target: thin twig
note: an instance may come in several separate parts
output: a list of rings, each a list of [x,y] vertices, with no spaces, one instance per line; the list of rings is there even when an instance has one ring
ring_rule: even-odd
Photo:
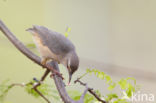
[[[107,103],[107,102],[103,100],[94,92],[93,88],[88,88],[89,93],[90,93],[99,101],[103,103]],[[82,80],[81,82],[79,78],[75,80],[74,83],[75,83],[79,82],[81,85],[86,86],[87,84],[82,82]]]
[[[37,88],[33,88],[45,101],[47,101],[47,103],[52,103],[40,92]]]
[[[85,95],[86,95],[86,94],[88,90],[89,89],[87,85],[86,84],[86,88],[84,92],[81,96],[80,99],[83,100]]]
[[[85,73],[77,79],[79,79],[79,80],[88,74],[88,72]]]
[[[32,85],[33,86],[35,84],[31,82],[30,82],[26,84],[24,83],[13,83],[8,86],[8,89],[5,90],[4,93],[8,92],[11,88],[18,86],[20,87],[24,87],[28,85]],[[31,88],[33,89],[45,100],[49,103],[51,102],[36,88],[38,87],[34,87],[35,88]],[[38,84],[38,86],[39,86],[39,85]]]
[[[51,102],[37,89],[38,87],[39,86],[40,86],[43,81],[44,81],[48,74],[49,74],[50,70],[47,69],[44,74],[41,78],[39,82],[35,77],[34,80],[38,83],[34,85],[32,89],[34,89],[43,99],[49,103]]]

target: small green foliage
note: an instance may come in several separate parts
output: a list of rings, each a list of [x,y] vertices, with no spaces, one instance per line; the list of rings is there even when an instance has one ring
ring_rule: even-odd
[[[15,83],[15,84],[8,85],[8,81],[10,80],[6,80],[1,83],[0,84],[0,103],[3,103],[5,99],[5,98],[10,90],[15,86],[17,86],[24,87],[26,92],[31,95],[35,97],[35,98],[39,98],[40,97],[39,95],[33,88],[34,83],[38,83],[35,81],[31,81],[26,84],[27,85]],[[50,89],[53,88],[51,85],[45,84],[41,84],[41,85],[37,87],[38,91],[39,91],[45,96],[49,96],[47,97],[51,96],[56,100],[60,100],[59,95],[58,97],[58,93],[56,89]]]
[[[81,76],[81,78],[86,76],[88,74],[93,75],[91,74],[95,75],[98,78],[102,80],[105,80],[106,82],[107,85],[108,83],[108,88],[107,88],[110,92],[111,90],[111,93],[105,96],[100,95],[100,97],[104,97],[106,101],[109,101],[111,103],[127,103],[129,102],[125,99],[122,99],[122,96],[118,96],[118,94],[116,93],[112,93],[112,92],[114,89],[115,88],[119,86],[121,89],[121,93],[122,95],[124,90],[125,92],[123,93],[126,93],[127,97],[131,98],[130,97],[132,96],[132,92],[133,93],[136,91],[137,87],[136,83],[136,79],[131,77],[125,78],[123,78],[117,82],[114,82],[111,77],[103,72],[100,71],[96,69],[88,69],[90,68],[86,69],[86,73]],[[97,94],[101,94],[100,92]],[[131,82],[132,80],[132,84]]]
[[[111,91],[116,87],[116,83],[113,82],[109,84],[108,90]]]
[[[95,103],[93,102],[97,101],[92,95],[88,94],[86,94],[85,97],[84,102],[87,103]]]
[[[79,91],[72,90],[68,91],[68,92],[71,98],[75,100],[79,100],[81,95],[81,93]]]
[[[98,96],[101,97],[102,96],[99,90],[97,90],[95,91]]]
[[[118,98],[117,94],[109,93],[111,94],[107,94],[107,97],[105,99],[106,101],[110,101],[115,98]]]
[[[133,92],[137,91],[135,90],[135,86],[131,85],[133,84],[128,83],[128,86],[126,92],[128,97],[131,97]]]
[[[100,71],[96,69],[86,69],[86,73],[82,74],[79,78],[80,79],[84,77],[88,74],[90,75],[94,75],[99,79],[104,80],[105,82],[108,86],[108,88],[107,88],[110,93],[105,95],[102,95],[99,90],[94,90],[99,97],[110,103],[129,103],[128,100],[132,95],[133,92],[137,92],[136,91],[138,87],[137,87],[135,78],[127,77],[129,78],[123,78],[116,82],[114,82],[110,76],[105,73]],[[51,86],[47,84],[42,84],[37,88],[44,96],[48,97],[50,96],[57,101],[60,102],[60,98],[56,89]],[[7,85],[8,81],[8,80],[4,81],[0,84],[0,102],[3,101],[9,91],[14,85]],[[31,95],[35,97],[35,98],[39,98],[40,97],[38,93],[33,89],[32,89],[34,84],[38,82],[39,81],[31,81],[29,82],[25,85],[21,87],[24,87],[26,92]],[[100,103],[100,102],[96,100],[96,98],[92,95],[88,93],[85,95],[84,102],[85,103]],[[70,96],[73,100],[79,100],[82,94],[82,93],[78,92],[80,91],[70,90],[72,91],[68,91],[68,92]],[[120,94],[118,93],[113,92],[114,89],[117,88],[117,87],[121,89]],[[127,98],[124,98],[124,96],[127,96]]]
[[[71,28],[69,27],[67,27],[66,31],[64,35],[66,36],[64,37],[68,37],[69,33],[71,30]]]
[[[126,101],[128,100],[124,99],[118,99],[113,102],[114,103],[130,103]]]
[[[67,32],[70,32],[71,30],[71,28],[69,27],[67,27]]]
[[[40,97],[40,96],[33,88],[33,86],[34,82],[31,83],[26,85],[25,88],[26,92],[31,95],[35,97],[36,98]],[[41,85],[37,87],[38,91],[40,91],[43,95],[48,96],[50,96],[49,92],[50,88],[51,87],[47,84],[41,84]]]
[[[32,90],[33,86],[32,84],[28,84],[25,88],[26,92],[31,95],[37,98],[39,97],[38,93],[33,89]]]
[[[26,44],[26,47],[31,48],[31,49],[36,48],[36,45],[32,43],[28,43],[30,44]]]
[[[119,84],[121,89],[123,90],[127,88],[127,80],[122,78],[118,83]]]
[[[88,69],[90,68],[86,69],[86,73],[90,74],[91,76],[93,74],[98,78],[102,80],[106,80],[106,83],[109,85],[108,90],[112,91],[116,86],[116,83],[113,82],[111,77],[103,72],[100,71],[96,69]]]
[[[107,85],[108,84],[112,82],[112,81],[111,77],[109,75],[105,75]]]
[[[80,91],[71,90],[67,92],[69,93],[69,94],[72,99],[77,101],[78,100],[79,100],[82,94],[83,93],[78,92]],[[87,93],[85,96],[84,101],[84,103],[94,103],[98,101],[91,95],[92,94]],[[97,91],[95,92],[100,96],[99,92],[100,93],[101,92]]]
[[[97,76],[98,78],[103,79],[104,79],[105,75],[104,72],[99,72]]]
[[[131,97],[133,92],[137,91],[136,90],[136,86],[137,88],[136,84],[136,80],[133,78],[127,77],[129,78],[124,78],[126,79],[122,78],[118,83],[119,84],[121,89],[126,91],[126,95],[129,97]],[[133,80],[134,82],[133,86],[130,82],[129,84],[129,80]]]
[[[14,85],[8,85],[9,79],[6,79],[8,80],[4,80],[1,84],[0,82],[0,102],[3,102],[9,91],[13,86]]]

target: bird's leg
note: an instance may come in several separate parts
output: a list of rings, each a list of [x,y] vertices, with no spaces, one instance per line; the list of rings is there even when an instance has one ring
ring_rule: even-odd
[[[49,59],[50,58],[42,58],[41,63],[42,65],[46,65],[46,64]]]
[[[54,71],[55,72],[51,74],[50,77],[53,78],[53,76],[57,75],[58,76],[63,80],[64,80],[64,78],[60,72]]]
[[[60,61],[56,61],[58,62],[59,65],[60,63]]]
[[[49,66],[48,66],[52,72],[53,73],[49,76],[52,77],[56,75],[58,76],[63,80],[64,79],[61,73],[54,69],[53,67]]]
[[[41,85],[41,84],[45,79],[49,73],[51,71],[47,69],[44,74],[41,78],[41,80],[36,83],[33,87],[32,89],[33,89],[45,100],[49,103],[51,102],[36,88]]]
[[[61,73],[57,71],[52,67],[49,67],[52,72],[53,72],[51,76],[52,77],[56,74],[57,75],[63,79],[64,79]],[[46,65],[47,61],[50,59],[48,58],[42,58],[41,63],[42,65]],[[59,63],[59,62],[58,61],[58,63]],[[47,64],[47,66],[48,66],[48,65]]]

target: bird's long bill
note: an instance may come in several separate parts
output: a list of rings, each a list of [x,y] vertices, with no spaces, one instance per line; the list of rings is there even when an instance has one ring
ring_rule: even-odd
[[[69,79],[68,86],[70,84],[72,76],[71,69],[67,66],[68,71],[69,75]]]
[[[69,80],[68,84],[70,84],[72,76],[72,75],[69,71]]]

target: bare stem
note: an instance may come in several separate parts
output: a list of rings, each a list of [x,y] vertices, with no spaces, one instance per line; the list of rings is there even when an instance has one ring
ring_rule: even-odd
[[[103,100],[94,92],[93,88],[88,88],[89,93],[93,95],[97,100],[103,103],[107,103],[107,102]],[[83,81],[80,81],[79,77],[78,79],[73,82],[75,83],[79,82],[81,85],[86,86],[88,84],[81,82]]]

